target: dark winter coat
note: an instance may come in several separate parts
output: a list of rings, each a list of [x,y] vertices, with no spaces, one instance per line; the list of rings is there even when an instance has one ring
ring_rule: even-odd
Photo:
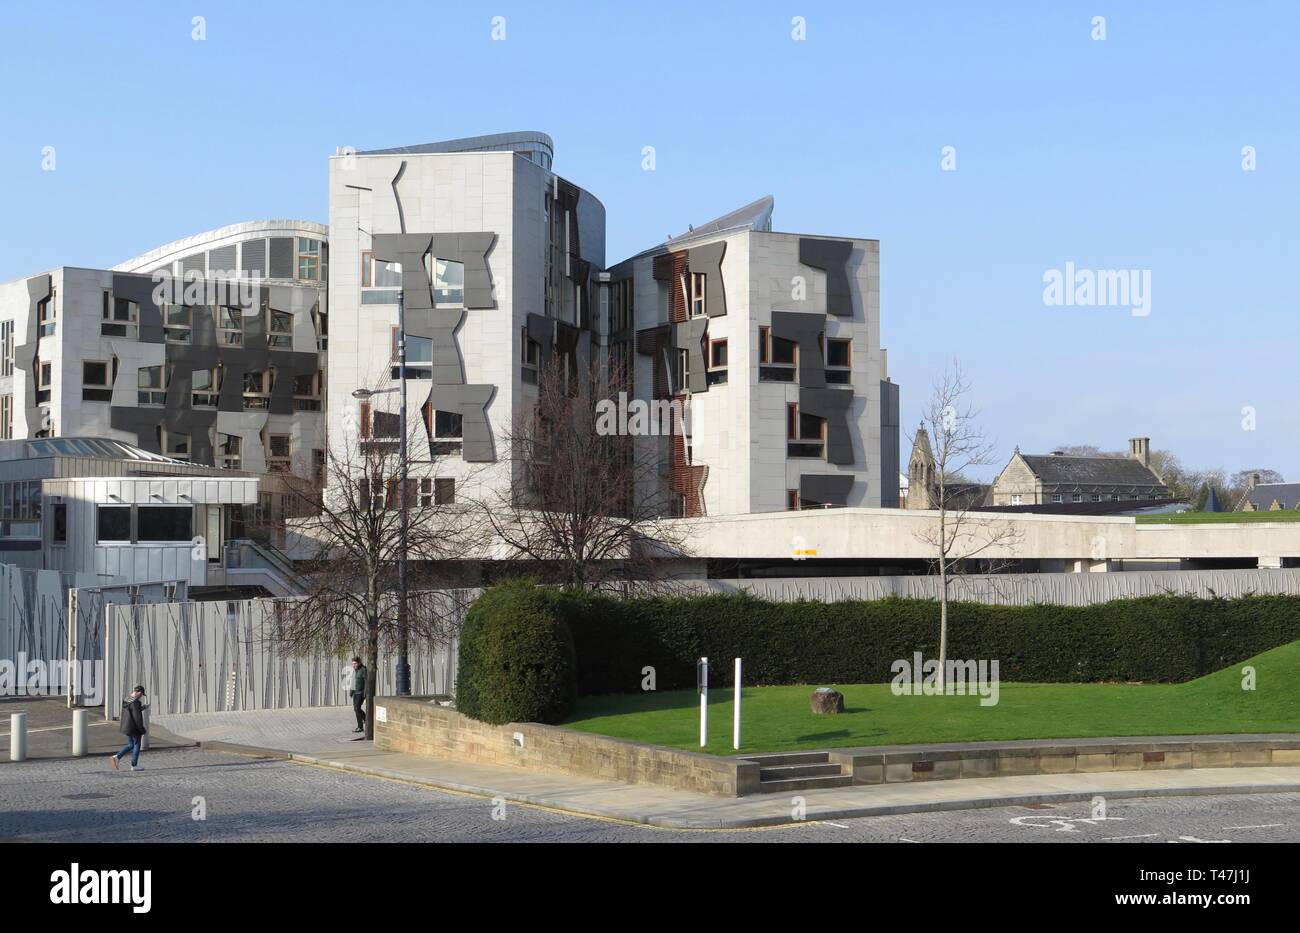
[[[124,735],[137,738],[146,734],[143,715],[143,707],[141,701],[137,698],[124,701],[121,718],[121,726],[120,730]]]
[[[364,664],[354,670],[353,695],[365,695],[368,671]]]

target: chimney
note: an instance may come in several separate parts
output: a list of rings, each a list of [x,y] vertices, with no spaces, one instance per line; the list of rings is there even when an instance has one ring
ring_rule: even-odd
[[[1261,477],[1259,473],[1253,473],[1249,475],[1248,484],[1248,489],[1254,489],[1260,482]]]
[[[1136,437],[1130,439],[1130,456],[1143,464],[1143,466],[1150,467],[1150,439],[1146,437]]]

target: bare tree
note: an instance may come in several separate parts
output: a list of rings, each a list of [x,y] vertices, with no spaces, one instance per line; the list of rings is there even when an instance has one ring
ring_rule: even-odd
[[[323,480],[312,514],[293,523],[300,549],[311,553],[302,563],[305,596],[280,603],[281,637],[290,650],[322,647],[340,652],[364,645],[362,654],[370,673],[366,680],[366,738],[373,738],[374,702],[382,651],[399,632],[399,558],[403,551],[401,464],[395,416],[378,418],[363,416],[361,424],[348,423],[327,451]],[[406,629],[409,640],[430,648],[454,636],[452,621],[460,616],[446,594],[429,590],[458,584],[460,561],[477,557],[482,544],[473,507],[438,492],[428,467],[440,458],[414,459],[418,454],[408,454],[408,479],[405,487],[407,583],[408,589]],[[433,451],[423,418],[417,417],[407,439],[410,451]]]
[[[979,559],[1003,557],[1019,543],[1021,536],[1016,526],[1006,519],[995,519],[972,511],[975,502],[954,479],[974,469],[994,463],[994,446],[975,422],[979,413],[969,405],[970,386],[957,360],[935,382],[932,395],[923,414],[922,422],[932,437],[936,520],[916,535],[935,555],[932,562],[940,578],[940,634],[937,683],[942,690],[945,682],[948,641],[949,587],[953,577],[967,572],[969,562]]]
[[[651,583],[663,577],[664,560],[685,554],[686,531],[671,519],[671,501],[660,468],[667,462],[660,446],[659,430],[681,431],[680,408],[665,405],[651,410],[648,403],[630,400],[628,372],[615,362],[600,366],[589,366],[558,353],[539,368],[536,406],[516,419],[503,440],[513,479],[508,488],[489,489],[479,503],[483,516],[511,558],[538,562],[529,570],[550,581],[570,587],[601,587],[628,581]],[[667,418],[649,418],[638,425],[615,414],[628,406],[645,405],[652,415],[667,412]],[[652,428],[657,435],[648,441],[635,435]]]

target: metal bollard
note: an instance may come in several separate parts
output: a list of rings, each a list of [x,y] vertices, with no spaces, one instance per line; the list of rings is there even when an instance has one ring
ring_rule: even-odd
[[[27,755],[26,740],[26,719],[27,715],[24,711],[11,714],[10,761],[19,762],[26,760]]]
[[[147,751],[149,748],[149,737],[148,732],[150,716],[150,707],[147,705],[142,705],[142,718],[146,733],[140,737],[140,747],[141,751]]]
[[[88,712],[83,709],[77,709],[73,711],[72,733],[72,757],[86,757],[88,750],[87,734],[88,724]]]

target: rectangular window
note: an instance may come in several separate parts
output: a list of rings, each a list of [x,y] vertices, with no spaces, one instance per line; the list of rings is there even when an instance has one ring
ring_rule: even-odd
[[[706,273],[691,273],[690,306],[692,317],[706,316],[706,299],[705,295],[706,283]]]
[[[108,362],[83,360],[82,397],[83,401],[104,402],[111,401],[111,393],[109,372],[110,368]]]
[[[319,370],[314,373],[295,375],[294,398],[293,406],[295,411],[322,411],[322,400],[321,395],[324,382],[324,372]]]
[[[851,339],[830,338],[825,340],[825,361],[826,369],[825,374],[826,382],[831,385],[851,385]]]
[[[436,307],[459,307],[463,305],[464,283],[464,263],[457,261],[434,259],[434,299]]]
[[[711,341],[709,362],[708,385],[726,384],[728,380],[728,341],[724,339]]]
[[[1093,502],[1101,502],[1103,497],[1099,494],[1095,494],[1091,497]]]
[[[825,451],[826,422],[823,418],[800,411],[798,404],[790,403],[787,407],[787,456],[798,458],[823,458]]]
[[[0,397],[0,439],[12,439],[13,435],[13,399],[12,395],[4,395]]]
[[[787,490],[787,510],[799,510],[799,492],[797,489]]]
[[[213,369],[195,370],[191,371],[191,402],[193,408],[215,408],[218,402],[223,372],[219,367]]]
[[[14,321],[0,321],[0,376],[12,376],[14,371]]]
[[[138,371],[138,403],[144,405],[166,405],[166,386],[163,365],[149,367],[140,367]]]
[[[54,335],[56,329],[56,291],[52,290],[49,298],[43,300],[38,303],[38,337]]]
[[[132,538],[131,533],[131,506],[108,506],[102,505],[97,507],[97,542],[130,542]]]
[[[267,462],[268,472],[283,473],[290,472],[290,466],[291,436],[284,434],[269,434],[268,439],[268,451]]]
[[[1071,501],[1076,503],[1083,502],[1082,494],[1076,493],[1072,495]]]
[[[526,327],[521,327],[521,379],[525,384],[538,385],[538,373],[540,365],[540,344],[530,338]]]
[[[1060,494],[1054,494],[1051,499],[1052,503],[1057,504],[1061,504],[1063,501],[1063,496]]]
[[[293,317],[292,313],[268,309],[267,319],[268,323],[268,347],[278,349],[292,349]]]
[[[218,434],[218,466],[228,469],[239,469],[241,461],[241,437],[237,435]]]
[[[758,326],[759,363],[768,363],[770,360],[770,328],[765,326]]]
[[[227,345],[242,346],[244,342],[242,309],[220,306],[216,310],[217,339],[219,343]]]
[[[1022,496],[1019,494],[1013,494],[1011,497],[1011,505],[1018,506],[1022,504]]]
[[[461,438],[463,434],[463,418],[459,413],[437,410],[434,414],[434,436],[438,438]]]
[[[298,242],[298,280],[319,281],[321,277],[321,242],[313,239],[299,237]]]
[[[137,506],[137,540],[141,542],[187,542],[192,539],[193,509],[188,506],[142,506]]]
[[[188,434],[169,431],[159,425],[158,431],[160,448],[167,457],[179,460],[189,460],[189,446],[190,438]]]
[[[139,307],[137,303],[121,298],[114,298],[110,292],[106,290],[102,292],[101,335],[135,339],[138,335]]]
[[[163,306],[162,311],[164,326],[165,340],[170,343],[185,344],[191,343],[192,318],[193,310],[190,306],[172,304]]]
[[[368,288],[372,286],[372,277],[373,255],[371,251],[361,251],[361,288]]]
[[[272,381],[270,374],[265,372],[246,372],[244,376],[243,399],[243,410],[261,410],[269,408],[269,404]]]
[[[52,539],[55,544],[66,544],[67,540],[67,505],[62,503],[56,503],[53,508],[53,532]]]
[[[455,500],[455,483],[454,479],[448,478],[438,478],[434,480],[434,505],[441,505],[454,504]]]

